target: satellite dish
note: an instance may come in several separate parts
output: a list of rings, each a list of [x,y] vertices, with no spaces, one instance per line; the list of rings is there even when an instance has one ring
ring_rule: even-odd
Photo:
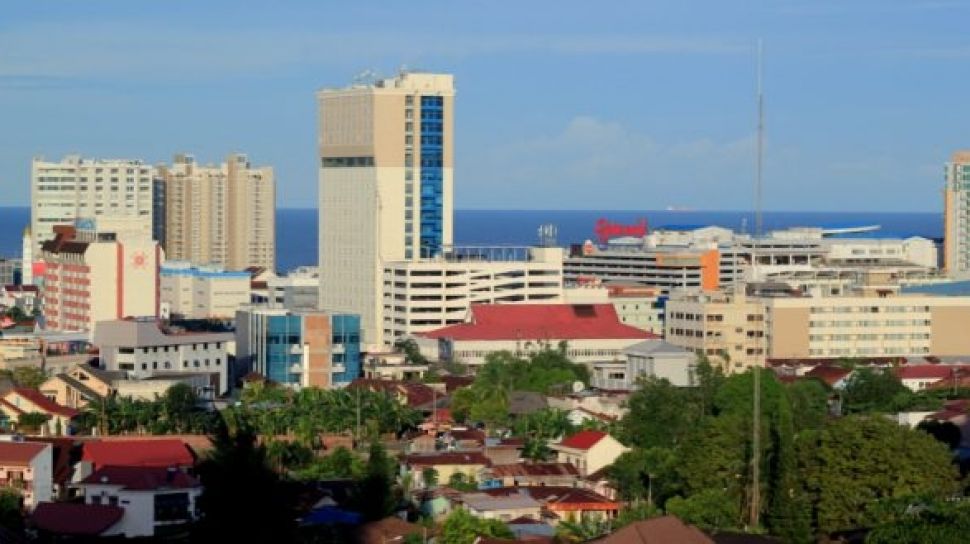
[[[585,390],[585,384],[581,381],[575,381],[572,385],[572,391],[575,393],[579,393]]]

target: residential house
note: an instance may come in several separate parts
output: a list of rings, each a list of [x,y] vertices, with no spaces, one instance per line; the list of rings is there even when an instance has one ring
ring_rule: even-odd
[[[40,427],[39,434],[54,435],[66,434],[70,429],[72,420],[80,413],[75,409],[60,405],[37,390],[23,387],[16,387],[4,394],[3,401],[0,405],[0,411],[5,415],[8,422],[17,421],[20,415],[27,413],[39,413],[49,416],[47,422]]]
[[[622,503],[612,500],[586,489],[558,486],[530,486],[526,487],[507,487],[483,490],[482,493],[495,497],[517,497],[523,495],[527,496],[539,503],[544,519],[554,524],[564,521],[584,519],[610,519],[615,518],[622,507]]]
[[[505,465],[495,465],[486,470],[490,479],[498,482],[502,487],[543,486],[575,486],[580,476],[576,467],[568,463],[518,463]]]
[[[606,432],[591,430],[585,430],[563,438],[561,442],[550,444],[550,448],[557,453],[557,461],[561,463],[569,463],[578,468],[580,475],[585,476],[613,463],[621,454],[629,450]]]
[[[914,392],[919,392],[937,384],[949,384],[958,383],[961,377],[970,375],[970,366],[966,365],[931,364],[918,364],[916,365],[903,365],[892,369],[896,376],[907,388]]]
[[[504,522],[523,517],[538,520],[540,519],[541,509],[540,503],[531,497],[528,493],[524,492],[502,495],[494,495],[482,492],[466,493],[461,495],[459,500],[472,516],[484,519],[498,520]]]
[[[443,484],[447,483],[455,474],[462,474],[467,480],[475,481],[480,479],[484,470],[490,463],[487,457],[480,451],[470,451],[466,452],[452,451],[451,452],[415,453],[407,455],[403,458],[402,473],[411,473],[415,485],[427,487],[423,477],[423,470],[430,468],[437,472],[437,481]]]
[[[12,489],[20,493],[24,507],[28,510],[33,510],[39,503],[52,500],[54,488],[53,479],[53,449],[51,444],[4,439],[0,441],[0,488]]]
[[[182,439],[167,439],[143,440],[138,439],[122,440],[91,440],[83,443],[81,459],[75,469],[74,482],[81,481],[100,468],[108,466],[118,466],[160,468],[168,468],[175,467],[185,472],[195,465],[195,455]]]
[[[356,541],[360,544],[390,544],[403,543],[409,535],[419,535],[424,543],[428,530],[420,525],[409,523],[397,517],[392,516],[383,519],[363,524],[357,530]]]
[[[99,468],[79,483],[86,504],[116,506],[124,509],[124,516],[115,528],[118,533],[128,538],[166,536],[185,528],[188,524],[198,519],[199,513],[197,501],[202,492],[202,486],[198,480],[175,467],[121,466],[108,465]]]
[[[60,405],[75,409],[82,409],[91,402],[97,402],[111,395],[115,390],[114,381],[125,378],[125,373],[118,371],[106,371],[88,364],[78,364],[66,372],[56,374],[44,382],[39,388],[44,395]]]
[[[804,377],[817,379],[821,381],[830,388],[840,390],[845,387],[853,372],[851,369],[841,367],[832,365],[823,364],[815,367],[810,370],[803,375]]]

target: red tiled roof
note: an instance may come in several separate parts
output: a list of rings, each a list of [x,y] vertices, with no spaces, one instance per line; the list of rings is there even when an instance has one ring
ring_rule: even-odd
[[[19,408],[8,401],[4,399],[0,398],[0,405],[7,408],[12,411],[18,415],[22,414],[25,412]]]
[[[546,509],[554,511],[605,510],[616,510],[620,509],[620,503],[612,500],[591,490],[564,486],[528,486],[524,487],[508,487],[489,489],[482,492],[492,496],[507,496],[520,493],[524,493],[542,504]]]
[[[406,404],[413,408],[422,406],[432,402],[436,395],[432,388],[424,384],[390,380],[358,378],[352,381],[348,387],[352,389],[357,388],[362,388],[366,390],[377,392],[385,392],[395,396],[403,394],[406,399]]]
[[[47,444],[30,442],[0,442],[0,465],[11,465],[26,466],[47,447]]]
[[[456,340],[563,340],[586,339],[646,339],[659,337],[643,330],[623,324],[619,319],[613,304],[483,304],[471,306],[471,322],[452,325],[419,334],[428,338],[446,338]]]
[[[124,514],[124,510],[116,506],[59,502],[55,503],[41,502],[36,508],[30,517],[34,525],[43,531],[61,535],[95,536],[100,535],[120,521]]]
[[[195,458],[182,440],[139,440],[117,441],[106,441],[86,442],[83,447],[82,460],[92,462],[95,468],[111,465],[118,466],[168,467],[172,466],[183,467],[192,466]]]
[[[583,430],[567,437],[562,440],[558,445],[567,448],[581,450],[587,450],[607,436],[606,432],[591,430]]]
[[[121,485],[123,489],[134,490],[155,490],[164,488],[179,489],[191,488],[199,486],[199,481],[174,467],[168,468],[149,466],[103,466],[84,479],[82,483],[91,484]]]
[[[957,377],[970,373],[970,367],[963,365],[943,365],[926,364],[922,365],[907,365],[898,367],[894,371],[896,375],[899,379],[940,379]]]
[[[417,453],[405,456],[405,463],[412,466],[466,465],[489,465],[491,461],[479,451],[461,452],[441,452],[422,454]]]
[[[64,406],[60,405],[50,399],[37,390],[23,387],[18,387],[11,390],[7,395],[15,394],[23,398],[33,404],[44,413],[72,418],[78,415],[80,411]]]
[[[690,544],[715,544],[713,540],[694,526],[686,525],[679,519],[673,516],[665,516],[657,518],[634,522],[608,536],[593,542],[604,544],[665,544],[669,543]]]

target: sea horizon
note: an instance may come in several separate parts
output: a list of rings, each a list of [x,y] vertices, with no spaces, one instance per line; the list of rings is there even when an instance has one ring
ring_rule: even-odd
[[[651,228],[716,225],[750,233],[754,225],[754,212],[750,210],[605,210],[511,209],[461,208],[455,210],[454,237],[456,245],[533,245],[538,243],[538,226],[550,224],[556,225],[558,245],[566,246],[595,238],[594,227],[597,220],[604,219],[620,223],[633,223],[645,218]],[[934,239],[942,238],[943,212],[903,212],[897,211],[869,212],[795,211],[771,210],[763,213],[764,231],[800,226],[842,227],[847,226],[879,225],[883,234],[901,237],[918,236]],[[318,249],[316,236],[293,237],[282,234],[296,232],[317,232],[317,208],[277,208],[277,270],[284,272],[302,266],[316,266]],[[0,210],[0,257],[20,257],[23,229],[29,222],[30,208],[26,206],[2,206]]]

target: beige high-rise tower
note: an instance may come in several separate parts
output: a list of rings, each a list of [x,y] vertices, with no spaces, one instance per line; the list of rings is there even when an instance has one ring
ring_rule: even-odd
[[[384,262],[439,257],[453,242],[453,75],[404,72],[395,77],[338,89],[324,89],[318,93],[319,115],[319,250],[321,283],[320,302],[324,309],[360,315],[364,343],[372,345],[384,343],[385,325],[383,290],[385,281]]]
[[[176,155],[171,166],[158,166],[157,170],[165,186],[165,247],[167,259],[187,261],[199,265],[216,264],[231,270],[239,270],[252,266],[275,269],[275,182],[272,167],[251,167],[247,157],[241,154],[231,154],[222,165],[198,165],[190,155]]]
[[[949,277],[970,277],[970,150],[963,150],[952,153],[951,161],[946,164],[944,196],[944,268]]]

